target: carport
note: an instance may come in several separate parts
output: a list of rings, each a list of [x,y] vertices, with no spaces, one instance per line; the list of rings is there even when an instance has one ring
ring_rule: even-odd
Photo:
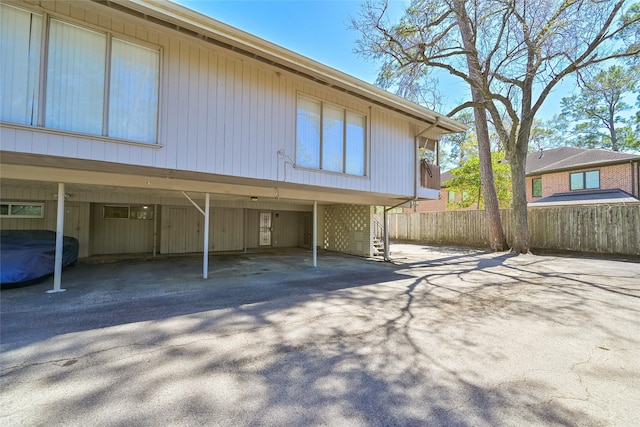
[[[2,218],[2,229],[48,229],[56,231],[56,259],[52,292],[64,291],[62,284],[62,235],[68,235],[77,238],[81,246],[81,258],[121,253],[136,253],[154,256],[161,254],[202,252],[202,278],[208,278],[210,253],[214,251],[223,252],[246,252],[252,248],[306,247],[312,251],[313,267],[317,266],[318,201],[295,201],[272,197],[269,201],[262,197],[167,189],[147,189],[87,184],[8,179],[2,179],[3,200],[37,202],[42,208],[41,215],[31,218]],[[176,243],[175,233],[182,234],[183,242]],[[125,240],[137,238],[142,241],[128,244]],[[181,222],[178,227],[172,220]],[[183,215],[174,217],[176,213]]]

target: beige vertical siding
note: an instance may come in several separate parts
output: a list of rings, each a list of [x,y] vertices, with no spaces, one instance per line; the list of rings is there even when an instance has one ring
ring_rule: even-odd
[[[132,17],[127,18],[95,3],[65,3],[42,1],[41,6],[58,17],[72,16],[99,30],[120,34],[157,46],[162,53],[159,123],[159,148],[153,146],[125,144],[99,137],[87,137],[57,132],[48,133],[35,130],[0,127],[0,147],[4,150],[137,165],[204,172],[277,181],[286,181],[318,186],[367,191],[411,197],[414,191],[414,136],[421,128],[399,115],[338,91],[221,48]],[[367,177],[359,177],[294,168],[276,155],[279,149],[295,160],[296,98],[300,91],[367,115],[369,126],[369,143],[367,155]]]
[[[153,250],[153,232],[154,220],[113,219],[105,219],[103,215],[104,204],[91,204],[91,229],[92,255],[132,253],[151,253]]]
[[[295,247],[304,246],[300,243],[304,240],[301,234],[303,230],[302,226],[305,215],[310,215],[310,213],[292,211],[249,209],[247,212],[247,248],[259,248],[259,229],[260,225],[259,218],[261,212],[270,212],[272,215],[272,243],[271,247],[278,248]]]
[[[244,209],[236,209],[214,208],[211,213],[210,230],[210,249],[214,251],[236,251],[244,249]]]
[[[23,189],[8,195],[3,191],[2,201],[38,201],[44,203],[44,218],[0,218],[0,229],[5,230],[45,230],[56,231],[57,225],[57,201],[46,201],[42,198],[38,199],[38,195],[42,196],[41,191]],[[73,237],[79,240],[79,258],[83,258],[91,255],[91,249],[89,244],[90,234],[89,220],[90,210],[90,204],[79,202],[65,202],[65,209],[64,235]]]

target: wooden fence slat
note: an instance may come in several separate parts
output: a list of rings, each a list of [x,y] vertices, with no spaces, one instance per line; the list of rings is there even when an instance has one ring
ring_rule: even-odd
[[[566,206],[530,209],[528,213],[531,249],[558,250],[636,256],[640,256],[640,205],[626,205]],[[468,210],[437,212],[390,214],[390,235],[400,240],[420,241],[427,243],[485,247],[489,245],[484,211]],[[513,230],[510,209],[500,211],[508,243],[513,240]]]

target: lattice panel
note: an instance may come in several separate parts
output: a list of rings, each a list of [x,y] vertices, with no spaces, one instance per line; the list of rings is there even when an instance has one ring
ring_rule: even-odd
[[[334,205],[325,208],[324,218],[325,226],[324,240],[323,245],[324,249],[340,252],[367,256],[371,254],[372,235],[371,228],[371,216],[372,212],[370,206],[346,205]]]

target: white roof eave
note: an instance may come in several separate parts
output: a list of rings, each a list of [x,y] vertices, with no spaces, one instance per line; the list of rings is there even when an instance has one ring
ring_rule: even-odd
[[[321,83],[369,100],[375,103],[400,112],[422,121],[432,124],[438,122],[437,127],[446,133],[465,131],[468,127],[456,121],[347,74],[243,31],[229,25],[167,0],[118,0],[110,2],[127,7],[148,16],[168,22],[177,26],[176,29],[183,28],[211,38],[241,51],[272,62],[280,66],[307,76]]]

